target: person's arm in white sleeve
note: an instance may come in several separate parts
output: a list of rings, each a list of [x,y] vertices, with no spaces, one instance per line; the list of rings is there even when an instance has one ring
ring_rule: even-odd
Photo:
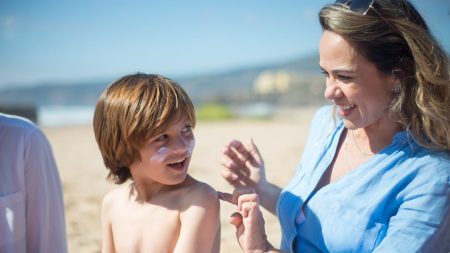
[[[27,252],[46,253],[62,253],[67,252],[67,248],[63,196],[61,183],[56,164],[51,147],[45,136],[40,130],[36,130],[31,136],[29,142],[26,147],[24,160],[25,160],[26,209],[26,222]]]

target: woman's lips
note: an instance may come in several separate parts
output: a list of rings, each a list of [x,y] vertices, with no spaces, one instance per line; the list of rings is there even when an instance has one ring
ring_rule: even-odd
[[[350,115],[353,110],[358,106],[354,105],[348,105],[346,106],[339,106],[340,110],[340,115],[344,117],[345,116],[346,116]]]

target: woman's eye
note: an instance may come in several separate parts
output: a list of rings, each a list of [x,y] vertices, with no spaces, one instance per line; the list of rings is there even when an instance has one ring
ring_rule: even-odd
[[[322,70],[321,69],[321,73],[326,77],[328,77],[328,73],[326,71]]]
[[[338,79],[342,80],[343,81],[348,81],[352,79],[353,77],[350,76],[338,75]]]

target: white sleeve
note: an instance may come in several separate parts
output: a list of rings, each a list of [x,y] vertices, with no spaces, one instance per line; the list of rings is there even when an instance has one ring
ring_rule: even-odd
[[[29,142],[26,146],[25,155],[25,176],[26,198],[26,222],[27,252],[46,253],[63,253],[67,251],[63,196],[61,183],[56,164],[50,144],[44,135],[40,130],[36,130],[32,135]]]

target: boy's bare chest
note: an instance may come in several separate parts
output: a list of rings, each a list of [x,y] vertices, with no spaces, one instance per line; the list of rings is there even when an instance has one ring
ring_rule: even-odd
[[[179,235],[180,227],[179,210],[171,210],[166,207],[160,206],[147,206],[140,208],[132,207],[124,207],[119,210],[114,211],[111,219],[113,236],[116,250],[119,252],[172,252]]]

